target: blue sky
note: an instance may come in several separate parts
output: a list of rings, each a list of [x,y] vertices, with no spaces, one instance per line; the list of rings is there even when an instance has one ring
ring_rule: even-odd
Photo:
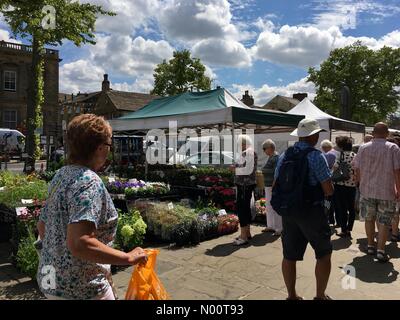
[[[114,89],[149,93],[153,85],[153,68],[164,59],[169,59],[175,49],[190,49],[193,55],[200,58],[207,67],[207,74],[213,78],[213,86],[224,86],[240,97],[244,90],[249,90],[260,106],[277,94],[288,95],[302,91],[314,95],[316,87],[306,81],[308,66],[317,66],[329,56],[330,50],[348,45],[359,39],[374,50],[386,45],[396,48],[400,47],[400,0],[258,0],[88,0],[84,1],[102,5],[118,13],[117,17],[99,18],[97,25],[97,45],[78,48],[67,42],[60,48],[62,60],[60,72],[60,91],[70,93],[96,91],[101,88],[102,74],[108,73]],[[8,40],[7,26],[0,23],[0,38]]]

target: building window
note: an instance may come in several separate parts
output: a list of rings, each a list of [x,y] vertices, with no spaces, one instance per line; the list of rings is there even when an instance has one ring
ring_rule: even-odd
[[[17,75],[15,71],[4,71],[4,90],[8,91],[12,91],[15,92],[17,87]]]
[[[17,125],[17,111],[13,110],[9,110],[11,111],[4,111],[3,114],[3,124],[5,128],[14,129],[16,129]]]

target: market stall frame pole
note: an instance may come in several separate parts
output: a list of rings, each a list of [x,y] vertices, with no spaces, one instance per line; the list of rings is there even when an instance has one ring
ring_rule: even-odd
[[[219,149],[220,153],[219,151],[220,158],[219,156],[220,161],[219,159],[219,165],[221,169],[223,167],[223,163],[222,148],[222,138],[221,134],[223,127],[223,125],[221,124],[218,125],[219,135]]]

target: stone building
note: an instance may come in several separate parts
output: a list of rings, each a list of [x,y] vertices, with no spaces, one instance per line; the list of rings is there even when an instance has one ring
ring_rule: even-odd
[[[287,97],[279,95],[275,96],[272,100],[262,107],[262,109],[274,110],[278,111],[287,112],[294,108],[296,106],[303,100],[308,97],[308,93],[300,93],[298,94],[294,94],[293,97]]]
[[[0,117],[1,127],[6,128],[16,129],[26,134],[27,103],[28,95],[29,76],[31,72],[32,50],[31,46],[0,41]],[[42,108],[43,114],[43,126],[40,130],[43,135],[56,136],[57,134],[58,105],[59,81],[59,51],[46,48],[45,56],[44,81],[44,92],[45,100]]]
[[[107,73],[101,84],[101,91],[89,93],[78,93],[76,96],[72,95],[64,95],[64,100],[60,104],[61,113],[63,113],[64,129],[71,119],[77,115],[87,113],[92,113],[103,116],[108,120],[115,119],[137,110],[159,97],[153,95],[141,93],[128,92],[113,90],[110,86]]]

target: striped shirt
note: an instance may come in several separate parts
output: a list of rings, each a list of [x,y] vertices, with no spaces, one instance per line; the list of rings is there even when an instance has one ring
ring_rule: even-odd
[[[353,162],[354,167],[360,170],[360,193],[362,197],[383,200],[391,201],[395,200],[395,178],[394,171],[400,169],[400,150],[397,145],[386,141],[386,139],[373,139],[372,141],[361,146]]]

